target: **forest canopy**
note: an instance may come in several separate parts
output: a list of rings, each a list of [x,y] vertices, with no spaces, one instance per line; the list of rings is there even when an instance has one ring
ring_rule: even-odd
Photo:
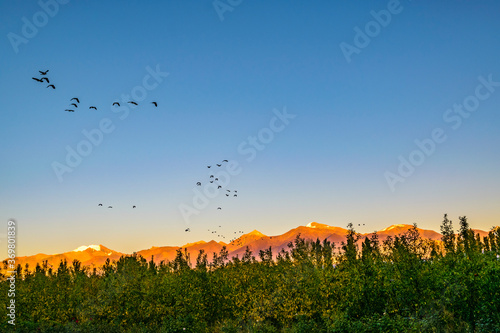
[[[345,242],[335,244],[325,240],[306,240],[299,236],[284,250],[274,254],[272,248],[254,254],[248,249],[242,257],[229,258],[226,247],[218,253],[209,254],[201,250],[193,265],[186,250],[179,249],[174,260],[157,264],[154,259],[133,255],[122,256],[118,261],[108,261],[102,267],[91,269],[76,261],[69,263],[63,260],[54,270],[45,262],[39,263],[34,270],[18,265],[16,271],[16,326],[9,325],[6,306],[1,309],[1,330],[53,332],[333,332],[500,332],[500,227],[493,228],[487,236],[482,237],[471,229],[466,217],[460,217],[458,233],[454,229],[452,221],[445,215],[441,227],[442,240],[436,241],[422,238],[416,226],[402,234],[380,241],[376,233],[363,238],[349,224]],[[4,274],[0,286],[0,300],[7,305],[9,284]]]

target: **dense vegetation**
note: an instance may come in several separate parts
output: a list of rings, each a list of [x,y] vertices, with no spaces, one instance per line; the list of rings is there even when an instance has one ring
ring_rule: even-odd
[[[500,332],[500,228],[494,229],[483,239],[471,230],[465,217],[460,217],[460,230],[457,235],[446,215],[441,226],[442,242],[422,239],[416,228],[380,243],[376,234],[362,240],[350,224],[346,242],[337,246],[326,241],[306,241],[298,236],[287,250],[274,255],[271,249],[257,253],[257,260],[248,249],[243,258],[229,258],[224,248],[209,261],[206,253],[200,252],[193,268],[185,251],[178,250],[176,260],[158,265],[139,256],[126,256],[97,270],[90,270],[75,262],[70,265],[63,261],[56,270],[49,269],[46,264],[38,265],[34,272],[18,266],[16,290],[16,330],[29,332],[318,332]],[[0,331],[11,331],[5,307],[1,311]],[[0,286],[0,301],[6,305],[8,284],[3,276]]]

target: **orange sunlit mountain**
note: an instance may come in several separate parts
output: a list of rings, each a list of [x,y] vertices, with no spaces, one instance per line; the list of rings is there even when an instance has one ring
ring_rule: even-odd
[[[212,259],[213,253],[218,253],[225,245],[229,253],[229,258],[236,256],[242,257],[247,247],[252,251],[254,256],[258,257],[259,251],[271,247],[275,256],[282,249],[288,250],[288,244],[298,236],[308,240],[325,239],[338,245],[345,240],[347,229],[314,222],[292,229],[282,235],[268,236],[256,230],[242,235],[230,243],[211,241],[207,242],[201,241],[186,244],[182,246],[173,246],[153,247],[135,252],[149,260],[153,257],[155,262],[168,261],[173,260],[179,247],[185,249],[190,254],[191,262],[195,263],[200,250],[204,250],[208,255],[208,260]],[[27,263],[30,269],[34,269],[37,263],[47,261],[50,267],[56,268],[62,260],[66,260],[70,265],[75,259],[80,261],[85,266],[98,267],[104,264],[108,258],[112,261],[117,260],[126,253],[116,252],[102,245],[80,246],[72,251],[54,255],[40,254],[16,258],[16,264],[20,264],[24,268]],[[396,224],[376,232],[381,242],[389,237],[403,233],[413,226],[406,224]],[[418,228],[420,235],[424,238],[434,240],[441,240],[441,234],[435,231]],[[483,237],[489,233],[479,230],[473,230]],[[372,233],[362,234],[362,239]]]

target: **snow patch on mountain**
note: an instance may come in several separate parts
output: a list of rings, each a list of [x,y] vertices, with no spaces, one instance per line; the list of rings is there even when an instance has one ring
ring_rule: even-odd
[[[81,246],[74,250],[72,251],[75,252],[81,252],[86,250],[90,248],[96,251],[101,251],[101,249],[100,245],[91,245],[87,246]]]
[[[381,230],[382,231],[389,231],[393,229],[400,228],[411,227],[410,225],[404,224],[395,224],[397,225],[392,225],[388,227]]]

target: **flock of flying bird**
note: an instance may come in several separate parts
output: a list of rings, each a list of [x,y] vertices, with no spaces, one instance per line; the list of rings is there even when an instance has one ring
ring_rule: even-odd
[[[101,203],[100,203],[97,205],[101,207],[104,205]],[[134,205],[131,207],[134,209],[137,207]],[[107,208],[114,208],[112,206],[108,206]]]
[[[218,181],[220,180],[212,174],[211,174],[208,179],[209,183],[219,182]],[[220,164],[216,164],[217,167],[221,167],[223,163],[227,163],[229,161],[227,160],[223,160]],[[226,190],[225,196],[228,197],[230,196],[231,192],[231,190],[227,189]],[[237,190],[234,190],[232,191],[233,197],[237,197]],[[215,183],[219,185],[217,185],[217,189],[222,189],[222,185]],[[202,186],[202,181],[201,183],[200,181],[195,184],[198,186]],[[212,168],[212,165],[208,165],[207,168]],[[221,207],[217,207],[217,210],[221,210],[222,209]]]
[[[45,70],[47,71],[39,71],[40,75],[43,77],[39,78],[33,77],[31,78],[36,81],[41,83],[45,82],[49,84],[47,88],[57,89],[56,88],[54,84],[50,84],[50,79],[46,76],[49,71],[50,70]],[[72,98],[71,98],[70,102],[72,102],[68,108],[63,111],[70,112],[75,112],[75,108],[76,109],[79,107],[80,101],[78,97],[74,97]],[[138,106],[138,103],[134,101],[128,101],[127,103],[132,104],[130,105]],[[120,107],[120,103],[119,102],[115,102],[111,105]],[[88,107],[91,109],[97,110],[97,106],[92,105]],[[152,102],[150,103],[154,105],[154,107],[158,107],[158,103],[156,102]]]
[[[223,189],[223,187],[219,182],[218,184],[219,179],[213,174],[210,174],[208,180],[209,184],[217,184],[217,189],[219,190]],[[239,191],[235,190],[226,189],[225,197],[233,197],[233,198],[238,196],[238,192]],[[219,168],[225,163],[229,163],[228,162],[227,158],[221,162],[214,165]],[[217,230],[212,230],[209,229],[207,230],[213,234],[217,234]],[[223,238],[225,240],[226,236],[222,234],[218,234],[217,236]],[[202,186],[202,183],[203,182],[199,181],[195,184],[198,186]],[[186,228],[184,232],[191,232],[190,228]],[[233,233],[238,234],[243,233],[243,231],[236,231]],[[207,168],[210,169],[214,166],[212,165],[207,165]],[[222,207],[218,206],[216,210],[222,210]],[[229,241],[233,242],[238,238],[234,238]],[[221,228],[221,226],[218,227]]]
[[[57,88],[55,86],[54,84],[50,84],[50,79],[46,76],[49,71],[50,70],[46,70],[44,71],[39,71],[40,75],[42,76],[41,78],[33,77],[31,78],[34,80],[40,83],[44,83],[45,81],[48,85],[47,88],[52,88],[53,90]],[[68,109],[65,109],[66,112],[75,112],[75,108],[76,110],[79,106],[80,104],[80,100],[78,97],[74,97],[70,99],[71,104],[69,105]],[[138,107],[138,103],[134,101],[128,101],[128,103],[133,105]],[[113,107],[116,106],[120,107],[120,103],[115,101],[112,105]],[[97,106],[92,105],[88,107],[91,109],[97,110]],[[154,107],[158,107],[158,103],[156,102],[152,102],[150,103],[154,105]],[[101,207],[104,205],[100,202],[97,206]],[[106,208],[114,208],[111,205]],[[133,204],[132,208],[136,208],[135,204],[134,206]]]
[[[49,71],[50,70],[45,70],[47,71],[39,71],[40,75],[42,75],[42,78],[39,79],[39,78],[32,77],[32,79],[40,83],[43,83],[44,81],[49,85],[45,88],[50,88],[55,89],[57,88],[53,85],[55,84],[50,84],[50,80],[46,76]]]
[[[240,237],[235,237],[231,239],[230,242],[233,245],[239,245],[241,244],[241,240]],[[207,230],[213,234],[217,234],[218,233],[217,230],[211,230],[209,229]],[[220,237],[224,239],[227,237],[224,235],[219,233],[216,237]],[[243,231],[235,231],[234,234],[242,234],[245,232]],[[190,228],[188,228],[184,231],[189,232],[190,232]],[[221,228],[223,227],[219,225],[219,228]],[[219,232],[220,232],[221,229],[219,229]]]
[[[41,78],[32,77],[32,79],[40,83],[46,82],[48,84],[46,88],[52,88],[54,91],[56,88],[54,84],[51,84],[49,78],[46,76],[49,70],[39,71]],[[70,103],[68,108],[63,111],[70,112],[74,112],[78,107],[79,109],[80,101],[78,97],[74,97],[70,99]],[[218,184],[217,189],[222,189],[222,185],[216,183],[220,180],[212,174],[208,178],[209,183],[213,183]],[[238,197],[238,191],[226,189],[225,197],[230,197],[232,193],[232,197]],[[223,163],[227,163],[229,160],[224,160],[220,163],[214,164],[218,167],[221,167]],[[130,104],[138,107],[138,103],[134,101],[126,102]],[[112,105],[114,108],[115,106],[120,107],[120,102],[113,102]],[[97,110],[97,106],[91,105],[89,109]],[[158,103],[154,101],[150,103],[154,105],[154,107],[158,107]],[[219,234],[218,233],[218,237],[226,238],[225,235]],[[203,182],[197,182],[196,185],[201,186]],[[101,207],[104,205],[100,202],[97,206]],[[237,234],[243,233],[243,231],[233,232]],[[238,238],[234,238],[230,240],[233,242]],[[188,228],[184,231],[188,232],[191,230]],[[208,165],[207,168],[212,168],[212,165]],[[106,208],[114,208],[111,205]],[[221,210],[221,207],[217,207],[217,210]],[[137,208],[133,204],[132,208]],[[212,231],[212,233],[217,233],[217,231]]]

